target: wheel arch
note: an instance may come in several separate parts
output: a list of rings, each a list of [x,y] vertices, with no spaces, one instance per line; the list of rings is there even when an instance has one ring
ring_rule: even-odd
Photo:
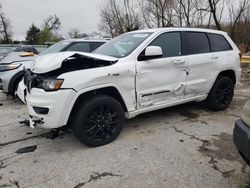
[[[232,79],[233,83],[236,84],[236,74],[234,70],[232,69],[227,69],[229,70],[224,70],[219,73],[216,79],[216,80],[221,77],[224,76],[229,78]]]
[[[16,85],[19,80],[20,82],[23,76],[24,76],[25,72],[24,70],[23,70],[19,72],[14,75],[11,79],[9,83],[8,89],[8,93],[10,94],[14,94],[13,93],[15,90]]]
[[[67,125],[70,125],[72,119],[76,113],[77,110],[80,106],[82,102],[95,95],[105,95],[110,96],[114,98],[122,105],[124,112],[128,112],[128,109],[126,105],[124,100],[123,99],[121,94],[118,89],[114,86],[106,86],[100,88],[88,90],[89,91],[84,92],[77,96],[77,98],[74,102],[73,106],[70,111],[69,115],[66,122],[67,122]]]

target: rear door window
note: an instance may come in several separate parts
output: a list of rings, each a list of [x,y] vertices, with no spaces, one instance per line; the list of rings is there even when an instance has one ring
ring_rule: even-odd
[[[225,51],[232,50],[232,48],[228,42],[225,38],[224,36],[217,34],[213,34],[209,33],[208,35],[210,42],[211,46],[211,50],[212,52],[216,52]]]
[[[208,38],[206,34],[207,33],[197,32],[185,32],[185,36],[186,41],[184,41],[186,48],[185,50],[187,55],[197,54],[208,53],[210,52],[210,46]]]
[[[181,34],[178,32],[168,32],[163,34],[162,34],[155,39],[150,45],[151,46],[158,46],[162,48],[163,55],[163,59],[165,57],[171,57],[183,55],[181,53]]]

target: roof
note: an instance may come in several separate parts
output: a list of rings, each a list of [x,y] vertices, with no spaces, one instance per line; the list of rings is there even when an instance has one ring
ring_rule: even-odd
[[[189,31],[204,32],[213,33],[226,34],[226,32],[212,29],[197,28],[183,27],[169,27],[165,28],[157,28],[147,29],[132,31],[135,33],[147,32],[151,32],[156,33],[154,32],[175,31]]]

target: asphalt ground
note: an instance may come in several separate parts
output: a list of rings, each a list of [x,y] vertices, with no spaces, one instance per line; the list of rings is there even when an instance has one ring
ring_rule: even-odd
[[[51,187],[125,187],[200,187],[205,188],[235,187],[250,188],[250,170],[240,157],[232,141],[232,136],[235,120],[239,119],[242,108],[246,101],[250,96],[250,78],[244,78],[236,89],[233,102],[227,110],[219,112],[210,111],[196,103],[191,103],[148,113],[127,121],[121,135],[111,144],[96,148],[90,148],[82,145],[69,130],[59,131],[42,130],[37,128],[33,129],[18,121],[23,121],[28,116],[26,107],[18,99],[14,100],[0,92],[0,187],[42,187],[46,188]]]

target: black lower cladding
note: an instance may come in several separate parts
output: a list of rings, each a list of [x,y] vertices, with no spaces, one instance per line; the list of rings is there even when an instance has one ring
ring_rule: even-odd
[[[237,120],[235,124],[235,126],[233,134],[233,139],[236,146],[241,155],[248,165],[250,165],[250,127],[249,127],[241,120]]]

